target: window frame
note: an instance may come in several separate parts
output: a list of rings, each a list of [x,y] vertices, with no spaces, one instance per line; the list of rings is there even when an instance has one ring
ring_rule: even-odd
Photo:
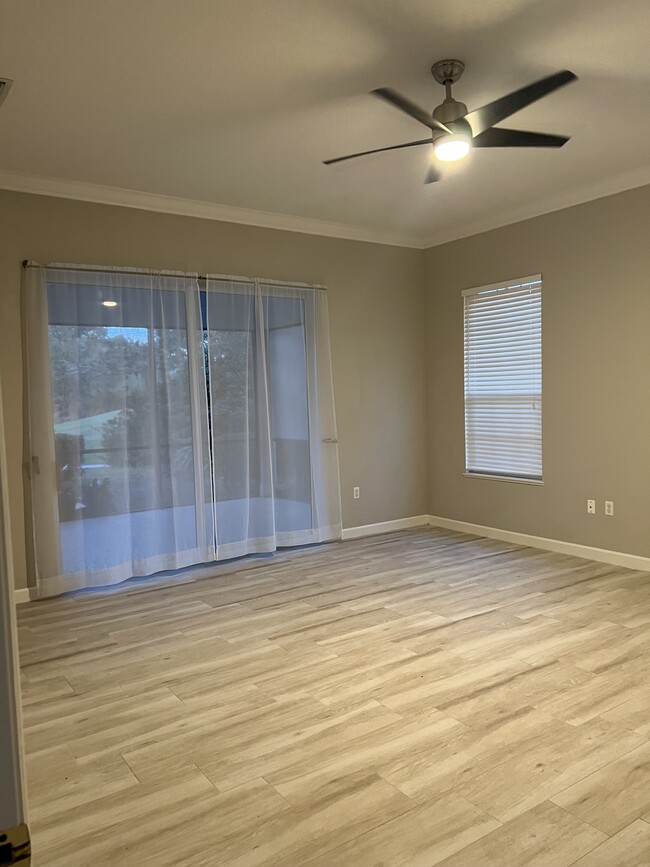
[[[464,442],[464,462],[463,477],[471,479],[482,479],[527,485],[544,486],[543,429],[543,352],[542,329],[542,303],[543,281],[542,274],[534,274],[525,277],[517,278],[465,289],[461,293],[463,305],[462,321],[463,325],[463,420]],[[540,478],[515,474],[514,472],[480,471],[468,469],[467,389],[467,377],[468,373],[467,356],[467,297],[477,295],[491,291],[515,289],[539,283],[540,298],[540,335],[539,339],[540,359],[540,398],[542,405],[540,420]]]

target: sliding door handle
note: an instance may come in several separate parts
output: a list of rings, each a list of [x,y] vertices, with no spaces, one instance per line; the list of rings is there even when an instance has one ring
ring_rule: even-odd
[[[322,443],[329,444],[334,444],[338,443],[338,439],[329,437],[330,438],[326,438],[322,439]]]

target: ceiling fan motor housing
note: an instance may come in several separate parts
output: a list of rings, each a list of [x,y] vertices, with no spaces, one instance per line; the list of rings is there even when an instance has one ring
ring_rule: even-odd
[[[446,125],[461,119],[467,114],[467,106],[461,102],[457,101],[453,99],[445,100],[445,101],[434,109],[432,113],[433,117]]]
[[[443,123],[455,134],[459,134],[472,137],[472,130],[470,124],[464,117],[467,113],[467,106],[463,103],[453,100],[447,100],[433,110],[432,115],[435,119]],[[440,130],[433,130],[433,140],[445,135],[444,131]]]

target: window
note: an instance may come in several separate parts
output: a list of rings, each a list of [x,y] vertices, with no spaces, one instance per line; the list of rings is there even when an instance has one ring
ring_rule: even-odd
[[[464,381],[466,474],[536,482],[542,481],[542,450],[541,427],[542,397],[541,342],[541,300],[542,280],[539,275],[464,291]]]

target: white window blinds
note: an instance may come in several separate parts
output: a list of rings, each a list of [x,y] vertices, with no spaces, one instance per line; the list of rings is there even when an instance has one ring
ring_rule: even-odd
[[[541,275],[464,291],[464,369],[466,473],[538,481],[542,480],[542,449],[541,426],[542,399],[541,334]]]

